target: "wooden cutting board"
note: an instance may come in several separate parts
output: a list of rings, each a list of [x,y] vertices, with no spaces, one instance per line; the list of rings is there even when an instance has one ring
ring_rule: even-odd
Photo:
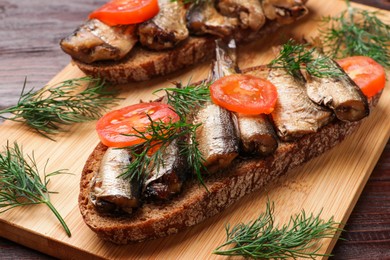
[[[72,232],[72,238],[67,237],[56,218],[45,205],[17,208],[0,215],[0,235],[21,244],[60,258],[77,258],[87,257],[125,259],[137,258],[182,259],[222,258],[211,254],[212,250],[224,241],[225,237],[224,225],[228,223],[233,225],[240,222],[246,222],[255,218],[265,209],[267,198],[275,202],[276,221],[281,223],[286,222],[291,214],[299,213],[303,209],[307,212],[319,213],[322,209],[322,218],[327,219],[333,216],[337,222],[346,222],[390,135],[390,87],[388,82],[377,109],[365,120],[359,130],[331,151],[292,171],[276,182],[245,197],[220,214],[209,219],[176,235],[161,239],[132,245],[120,246],[101,241],[83,222],[77,204],[80,174],[85,161],[98,142],[94,129],[94,122],[81,124],[70,127],[68,132],[58,135],[55,143],[34,133],[22,125],[10,122],[0,125],[0,146],[16,141],[23,146],[24,152],[30,154],[33,150],[39,167],[42,171],[48,158],[47,172],[65,168],[73,174],[53,177],[49,186],[50,190],[59,192],[51,196],[52,202],[68,224]],[[296,24],[280,30],[265,40],[254,42],[241,48],[239,59],[241,68],[267,63],[274,56],[270,48],[291,36],[311,38],[317,34],[319,27],[318,19],[323,15],[336,14],[345,8],[344,1],[311,0],[308,5],[312,14]],[[173,75],[147,82],[121,86],[121,96],[125,98],[118,107],[138,103],[140,99],[147,100],[156,98],[151,93],[157,89],[169,86],[172,80],[187,82],[190,78],[195,81],[206,77],[210,64],[203,64]],[[54,83],[67,79],[83,76],[76,66],[69,65],[50,82]],[[323,247],[319,253],[330,253],[339,234],[335,234],[334,238],[322,240]],[[383,10],[383,17],[390,18],[390,13]]]

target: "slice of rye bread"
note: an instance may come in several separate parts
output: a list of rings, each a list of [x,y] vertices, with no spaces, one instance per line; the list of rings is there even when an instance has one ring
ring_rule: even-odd
[[[339,143],[356,130],[362,122],[343,122],[336,119],[315,133],[307,135],[292,142],[280,142],[277,150],[271,155],[264,158],[237,158],[229,168],[214,175],[205,177],[205,183],[208,187],[209,193],[201,186],[197,180],[192,180],[184,184],[182,193],[168,202],[162,203],[144,203],[132,216],[120,217],[101,216],[95,209],[89,198],[91,187],[90,182],[100,167],[100,162],[107,148],[100,142],[89,157],[84,167],[81,178],[79,200],[79,207],[85,222],[100,238],[119,244],[124,244],[146,240],[154,239],[176,233],[185,228],[196,224],[220,212],[245,195],[262,187],[294,168],[301,165],[311,159],[324,153]],[[263,66],[245,70],[245,72],[257,75],[264,75]],[[370,100],[370,107],[375,106],[379,99],[380,93]]]
[[[78,66],[85,74],[102,78],[108,82],[115,84],[123,84],[138,81],[145,81],[157,76],[165,75],[179,70],[183,68],[212,58],[214,53],[215,45],[213,37],[190,37],[186,42],[173,49],[158,52],[145,49],[137,45],[125,58],[119,61],[102,61],[89,64],[73,59],[72,62]]]
[[[157,51],[148,50],[138,45],[123,59],[119,61],[101,61],[88,64],[75,59],[71,61],[76,65],[86,74],[95,77],[99,77],[113,84],[123,84],[131,82],[150,80],[152,78],[169,74],[189,66],[194,65],[213,58],[215,51],[215,37],[211,36],[203,37],[190,36],[187,40],[174,48],[169,50]],[[266,36],[271,34],[283,25],[275,21],[269,20],[258,32],[245,38],[245,41],[260,40]],[[295,17],[296,20],[300,19],[308,14],[304,12],[301,16]]]

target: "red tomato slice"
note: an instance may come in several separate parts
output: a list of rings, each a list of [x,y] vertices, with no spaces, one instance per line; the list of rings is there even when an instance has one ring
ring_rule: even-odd
[[[155,102],[151,102],[149,103],[142,103],[129,106],[116,110],[110,112],[105,115],[97,122],[96,129],[101,142],[105,145],[111,147],[125,147],[130,146],[144,142],[144,140],[134,136],[126,136],[138,133],[134,130],[145,131],[151,124],[149,117],[154,121],[171,122],[175,122],[179,120],[179,116],[174,112],[172,107],[166,104]]]
[[[131,24],[135,24],[143,22],[150,19],[156,15],[159,11],[158,0],[112,0],[96,10],[89,15],[89,19],[95,18],[110,26]]]
[[[266,80],[249,75],[234,74],[229,76],[224,77],[214,82],[210,87],[211,98],[214,103],[231,111],[246,114],[250,114],[254,115],[263,113],[268,114],[273,111],[277,98],[277,91],[275,86],[270,82]]]
[[[361,89],[364,94],[368,97],[372,97],[384,88],[386,82],[385,71],[383,67],[370,57],[360,56],[355,56],[337,60],[338,63],[343,69],[351,78]]]

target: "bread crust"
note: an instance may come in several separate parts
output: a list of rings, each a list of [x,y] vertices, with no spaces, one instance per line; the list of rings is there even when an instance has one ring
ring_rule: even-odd
[[[98,213],[89,198],[91,187],[90,183],[93,177],[99,169],[101,160],[107,148],[104,144],[99,143],[87,160],[81,176],[79,202],[79,208],[85,222],[101,239],[110,241],[117,244],[124,244],[159,238],[176,233],[185,228],[196,224],[220,212],[244,196],[264,186],[294,168],[303,164],[309,160],[322,154],[338,144],[358,128],[362,121],[354,122],[343,122],[336,119],[334,121],[323,127],[316,133],[307,135],[293,142],[280,142],[277,150],[271,155],[264,158],[237,158],[227,170],[205,178],[205,183],[208,188],[208,193],[195,179],[184,184],[183,192],[168,202],[160,203],[144,203],[132,216],[120,217],[105,216]],[[370,101],[371,107],[379,101],[380,93]],[[250,71],[255,69],[245,70]]]

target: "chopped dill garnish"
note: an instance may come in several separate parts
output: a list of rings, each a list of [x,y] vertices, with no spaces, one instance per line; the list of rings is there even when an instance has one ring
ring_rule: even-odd
[[[285,69],[288,73],[298,78],[302,78],[301,70],[306,70],[310,74],[314,76],[323,78],[328,77],[334,77],[343,75],[342,71],[336,66],[332,65],[330,58],[324,55],[319,55],[319,51],[315,48],[308,45],[310,44],[297,44],[294,40],[290,39],[287,43],[283,44],[279,54],[268,66],[271,68],[281,68]]]
[[[337,227],[338,224],[331,218],[327,221],[322,220],[319,213],[316,217],[312,214],[307,216],[303,209],[301,213],[291,217],[289,223],[284,225],[280,228],[274,223],[274,204],[268,201],[266,207],[266,212],[261,214],[258,218],[245,224],[241,223],[231,228],[229,224],[226,227],[226,232],[227,238],[225,243],[218,247],[212,252],[215,254],[229,256],[242,256],[257,259],[268,259],[303,258],[313,258],[319,256],[328,256],[323,254],[318,253],[321,247],[318,243],[321,238],[331,238],[336,231],[341,231]]]
[[[385,23],[378,18],[379,12],[358,9],[351,6],[349,1],[347,1],[347,10],[343,11],[339,16],[330,17],[332,16],[324,17],[322,21],[325,28],[320,30],[320,36],[323,41],[324,48],[327,54],[334,58],[342,58],[350,56],[357,56],[359,55],[368,56],[372,58],[382,65],[388,68],[390,67],[390,25]]]
[[[56,134],[63,130],[61,125],[68,125],[74,123],[84,122],[98,119],[108,107],[115,104],[119,99],[114,97],[114,93],[109,91],[106,84],[102,80],[89,77],[83,77],[81,78],[71,79],[52,86],[47,86],[35,92],[31,89],[25,93],[26,81],[25,80],[21,95],[16,105],[2,110],[0,110],[0,118],[17,122],[25,123],[36,131],[49,139],[53,140],[49,135]],[[80,92],[76,93],[77,90],[85,84],[87,84],[86,88]],[[9,118],[6,114],[13,114]]]
[[[69,237],[72,235],[64,220],[50,201],[49,193],[53,193],[48,190],[47,186],[49,182],[49,178],[55,175],[61,174],[65,174],[64,170],[60,170],[47,174],[44,171],[44,176],[43,180],[41,179],[34,155],[27,155],[27,159],[24,158],[23,151],[15,141],[14,147],[10,147],[8,143],[4,151],[0,153],[0,213],[2,213],[16,207],[27,205],[42,204],[46,204],[55,215],[60,222]]]

